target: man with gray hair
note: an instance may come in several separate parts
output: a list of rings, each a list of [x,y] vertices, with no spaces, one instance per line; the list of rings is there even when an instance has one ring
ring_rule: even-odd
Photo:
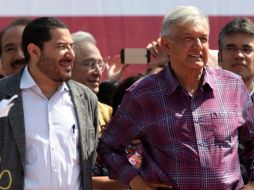
[[[83,42],[82,41],[88,42],[86,43],[91,43],[96,44],[96,41],[93,35],[88,32],[80,31],[76,32],[72,34],[73,41],[74,39],[76,44]]]
[[[99,85],[101,81],[102,73],[104,71],[105,67],[105,62],[104,62],[99,50],[96,45],[96,41],[94,37],[89,33],[88,32],[78,31],[80,32],[73,33],[72,36],[73,41],[75,46],[74,51],[75,49],[75,63],[72,72],[72,79],[73,79],[85,85],[91,89],[95,94],[97,94],[99,90]]]
[[[208,18],[196,8],[191,6],[180,6],[164,17],[161,35],[161,43],[169,58],[169,63],[163,71],[140,80],[128,89],[118,110],[110,122],[101,139],[97,150],[107,164],[112,178],[121,180],[123,184],[129,184],[132,190],[153,190],[157,188],[184,190],[238,190],[243,188],[243,181],[241,175],[237,149],[238,149],[238,131],[240,127],[239,136],[243,144],[253,139],[254,123],[254,108],[247,89],[239,76],[226,71],[207,67],[209,44],[209,25]],[[125,156],[125,148],[133,139],[140,139],[144,148],[142,164],[139,170],[131,166]],[[251,178],[254,178],[253,166],[250,166]],[[253,149],[248,156],[253,159]]]
[[[75,60],[72,72],[72,79],[77,81],[85,85],[96,94],[99,92],[99,85],[101,81],[102,73],[105,68],[105,62],[104,62],[100,52],[96,45],[96,41],[92,34],[83,31],[79,31],[72,34],[72,38],[74,43]],[[93,171],[93,188],[97,190],[122,190],[126,188],[116,180],[110,180],[107,175],[106,169],[104,165],[96,161]],[[99,129],[100,136],[111,118],[112,112],[112,108],[104,103],[98,102]]]
[[[105,68],[105,62],[104,62],[100,52],[96,45],[96,40],[91,34],[87,32],[80,31],[72,34],[72,38],[74,43],[75,59],[74,65],[72,71],[72,79],[81,83],[85,85],[96,94],[99,92],[99,84],[101,83],[102,73]],[[99,132],[101,133],[106,125],[109,121],[111,117],[112,112],[112,108],[109,106],[100,102],[98,103],[99,111]]]

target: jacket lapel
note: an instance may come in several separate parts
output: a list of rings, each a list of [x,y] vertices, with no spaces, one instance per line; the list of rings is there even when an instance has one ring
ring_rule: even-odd
[[[68,87],[69,85],[71,95],[74,105],[76,112],[77,119],[78,125],[80,132],[80,143],[82,152],[85,153],[87,150],[85,145],[88,139],[87,140],[86,130],[85,125],[86,127],[87,113],[87,104],[88,104],[87,100],[84,95],[84,92],[80,90],[81,89],[77,87],[71,80],[67,82]]]
[[[11,78],[8,82],[6,92],[7,98],[9,98],[16,94],[18,95],[18,98],[14,99],[13,104],[14,102],[14,105],[10,110],[8,117],[11,129],[12,129],[13,133],[18,149],[22,163],[23,167],[24,166],[25,160],[25,132],[24,119],[23,108],[22,97],[20,87],[20,79],[22,72],[18,72],[20,73],[16,75]]]

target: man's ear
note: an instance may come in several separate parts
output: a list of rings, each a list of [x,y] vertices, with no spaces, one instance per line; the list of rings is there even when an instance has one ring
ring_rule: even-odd
[[[40,59],[41,54],[41,50],[38,46],[33,43],[30,43],[27,47],[28,52],[30,56],[30,59],[36,62],[37,63]]]
[[[218,63],[221,64],[219,63],[223,62],[223,58],[222,53],[219,49],[218,54]]]
[[[162,36],[161,39],[161,44],[165,51],[168,52],[170,49],[168,38],[166,36]]]

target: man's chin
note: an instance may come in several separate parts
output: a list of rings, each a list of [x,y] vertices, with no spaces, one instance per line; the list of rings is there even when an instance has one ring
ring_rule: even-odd
[[[71,74],[66,74],[61,77],[62,79],[62,81],[67,81],[71,79]]]
[[[99,89],[99,83],[90,82],[88,85],[89,88],[93,91],[98,93]]]
[[[99,90],[99,87],[94,87],[96,88],[89,88],[96,94],[98,94]]]
[[[86,86],[92,91],[96,94],[99,92],[99,86],[95,85],[97,86],[89,84],[83,84]]]

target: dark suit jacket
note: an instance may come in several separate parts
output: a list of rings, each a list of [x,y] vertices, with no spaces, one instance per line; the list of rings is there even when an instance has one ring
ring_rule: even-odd
[[[0,189],[22,190],[24,187],[24,176],[25,154],[25,132],[23,106],[20,85],[20,78],[23,71],[13,76],[1,79],[0,82],[0,100],[7,99],[16,94],[18,95],[18,98],[14,100],[14,104],[9,113],[8,117],[0,118]],[[92,189],[92,169],[96,156],[97,139],[98,133],[97,98],[88,88],[81,84],[71,80],[66,83],[70,89],[71,95],[76,111],[76,115],[80,132],[80,145],[81,181],[83,190],[88,190]]]

